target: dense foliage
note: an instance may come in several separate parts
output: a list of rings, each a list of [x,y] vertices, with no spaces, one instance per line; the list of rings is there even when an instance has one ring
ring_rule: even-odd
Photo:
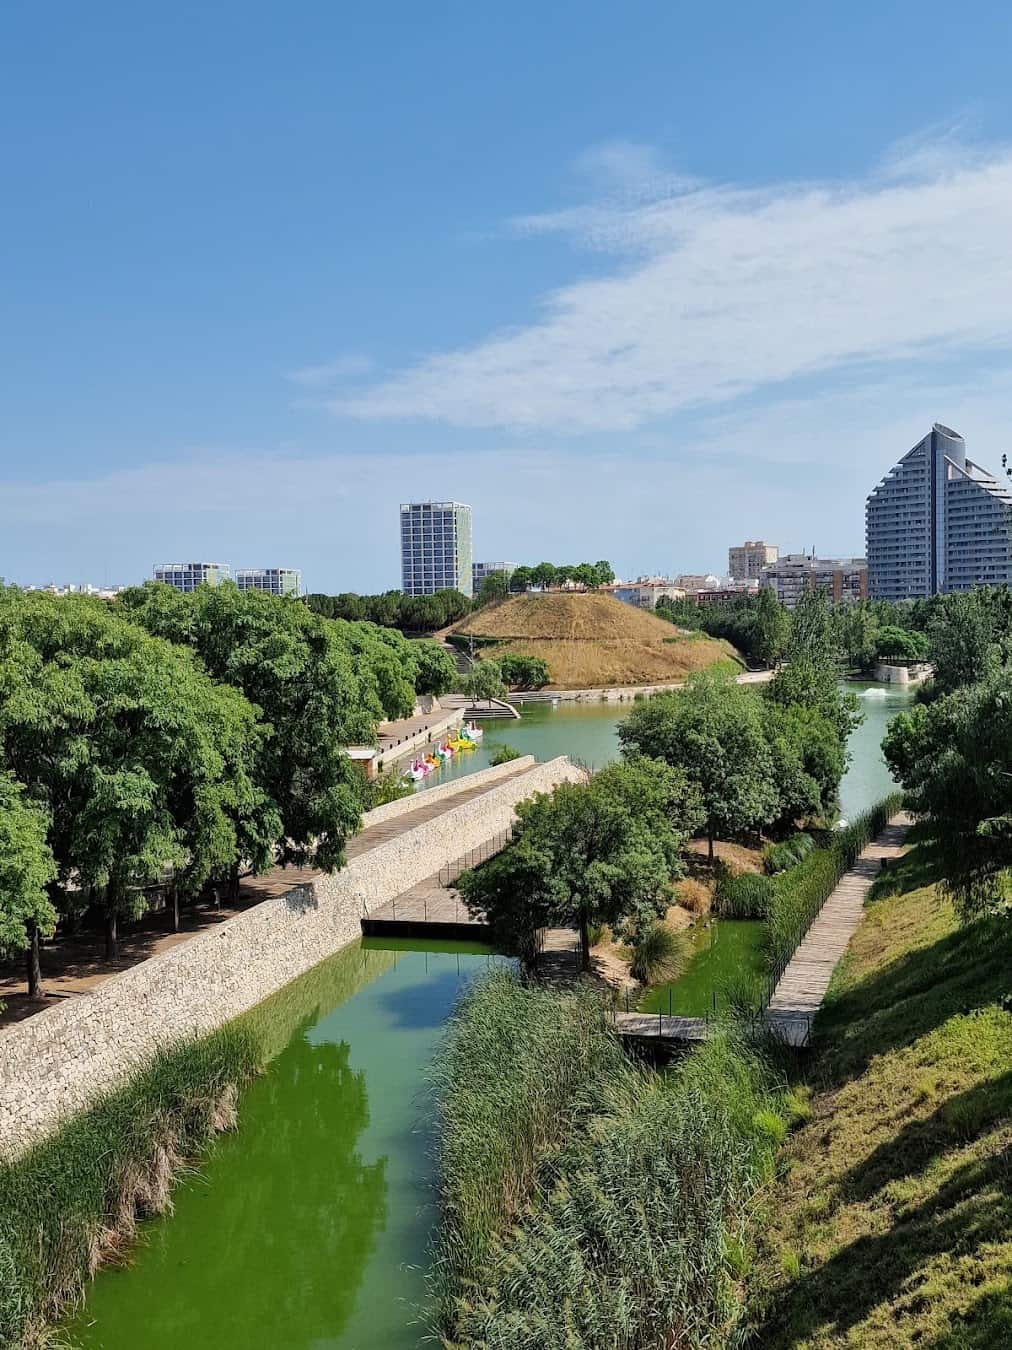
[[[754,1248],[760,1221],[756,1196],[771,1174],[774,1152],[785,1131],[784,1100],[761,1060],[731,1033],[715,1036],[668,1076],[644,1072],[627,1060],[590,994],[560,998],[500,972],[476,986],[457,1012],[437,1063],[438,1146],[441,1222],[433,1267],[434,1319],[444,1345],[503,1350],[570,1350],[573,1346],[724,1348],[743,1343],[741,1270]]]
[[[502,679],[509,688],[523,690],[534,690],[542,688],[549,682],[551,675],[548,663],[542,658],[508,651],[496,657]]]
[[[185,595],[162,584],[150,583],[125,593],[117,603],[0,588],[0,829],[10,867],[0,873],[0,948],[7,953],[30,946],[29,985],[37,985],[37,939],[61,917],[89,910],[105,920],[108,954],[115,955],[118,920],[139,915],[148,904],[148,887],[170,881],[176,896],[193,897],[212,881],[235,884],[240,868],[261,871],[278,859],[335,868],[368,800],[362,777],[343,750],[350,743],[372,741],[378,720],[412,712],[417,692],[442,689],[453,674],[453,660],[441,649],[365,623],[323,620],[297,601],[238,591],[231,583]]]
[[[471,603],[462,592],[448,588],[423,596],[409,596],[397,590],[371,595],[360,595],[356,593],[342,593],[335,595],[312,593],[306,596],[305,603],[310,610],[326,618],[368,622],[382,627],[397,629],[407,632],[433,632],[457,621],[471,611]]]
[[[509,590],[513,593],[523,592],[534,586],[545,589],[572,583],[591,589],[614,582],[615,576],[608,560],[600,560],[594,563],[584,562],[577,564],[555,564],[544,561],[532,566],[522,565],[513,570],[509,577]]]
[[[580,930],[582,965],[589,966],[590,926],[605,923],[631,935],[664,912],[669,902],[669,882],[682,874],[681,855],[688,838],[701,822],[700,796],[685,774],[661,763],[635,757],[623,763],[612,764],[585,783],[562,783],[550,794],[541,794],[518,804],[514,842],[482,866],[460,878],[458,886],[470,909],[486,913],[503,948],[533,960],[537,930],[543,927],[574,926]]]

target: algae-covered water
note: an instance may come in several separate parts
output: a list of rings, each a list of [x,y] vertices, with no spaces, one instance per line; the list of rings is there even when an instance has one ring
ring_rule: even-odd
[[[128,1268],[103,1270],[90,1289],[86,1305],[66,1328],[73,1344],[94,1350],[391,1350],[418,1345],[423,1331],[416,1318],[424,1297],[423,1265],[432,1221],[430,1138],[425,1121],[425,1071],[448,1014],[465,981],[497,959],[470,945],[441,943],[420,951],[403,942],[392,952],[364,942],[346,949],[263,1005],[277,1054],[243,1096],[239,1132],[219,1137],[201,1166],[175,1192],[174,1214],[146,1223]]]
[[[425,1329],[418,1321],[433,1214],[432,1169],[425,1099],[426,1070],[452,1006],[466,981],[496,958],[478,949],[442,943],[381,945],[357,942],[279,992],[256,1012],[259,1032],[270,1047],[270,1064],[243,1096],[239,1131],[218,1139],[197,1171],[176,1188],[174,1214],[146,1223],[128,1268],[103,1270],[90,1288],[85,1307],[62,1330],[83,1350],[404,1350],[421,1345]],[[502,741],[544,760],[563,753],[597,767],[618,755],[617,726],[630,704],[527,705],[521,721],[489,722],[481,749],[455,760],[429,782],[442,782],[485,766]],[[762,969],[760,924],[727,921],[693,932],[694,958],[681,981],[646,998],[676,1013],[701,1016],[712,1004],[712,991],[738,969]],[[840,789],[843,814],[850,816],[881,797],[892,784],[878,748],[886,723],[910,696],[895,688],[856,687],[866,720],[850,742],[853,761]]]

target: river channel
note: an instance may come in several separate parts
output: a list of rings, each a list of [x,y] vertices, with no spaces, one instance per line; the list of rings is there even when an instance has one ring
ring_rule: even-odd
[[[424,1339],[417,1313],[424,1297],[424,1269],[432,1220],[430,1140],[426,1125],[425,1076],[436,1042],[462,986],[497,958],[481,949],[444,943],[382,945],[368,941],[353,944],[285,988],[256,1011],[274,1049],[270,1064],[243,1096],[238,1133],[219,1137],[199,1169],[177,1188],[173,1215],[145,1223],[129,1267],[104,1269],[93,1282],[83,1309],[62,1329],[71,1344],[90,1350],[275,1350],[414,1350]],[[481,748],[443,767],[438,782],[486,766],[497,745],[506,742],[543,760],[566,753],[598,767],[617,755],[617,727],[629,704],[528,705],[521,721],[488,723]],[[852,762],[840,791],[843,815],[854,815],[892,786],[879,748],[885,725],[910,696],[895,688],[856,686],[865,720],[851,742]]]

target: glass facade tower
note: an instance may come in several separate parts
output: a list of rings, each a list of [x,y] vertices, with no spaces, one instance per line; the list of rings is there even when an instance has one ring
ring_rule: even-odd
[[[458,501],[402,504],[400,508],[402,591],[409,596],[427,595],[444,588],[456,589],[468,596],[472,596],[472,546],[470,506]]]
[[[868,496],[866,507],[866,535],[869,595],[873,598],[899,600],[965,590],[981,585],[1005,585],[1012,582],[1012,490],[967,457],[964,439],[951,429],[936,423],[929,434],[908,452]]]

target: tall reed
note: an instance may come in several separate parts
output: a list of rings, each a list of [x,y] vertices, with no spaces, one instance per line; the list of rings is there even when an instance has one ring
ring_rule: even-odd
[[[30,1152],[0,1168],[0,1348],[8,1350],[42,1343],[46,1324],[77,1299],[99,1263],[117,1253],[133,1235],[137,1218],[158,1213],[170,1206],[170,1185],[182,1162],[195,1156],[215,1131],[235,1125],[236,1087],[254,1072],[258,1059],[255,1037],[246,1029],[228,1028],[158,1056],[137,1078],[73,1119]]]
[[[697,1350],[734,1346],[741,1340],[742,1271],[753,1243],[757,1198],[785,1128],[778,1089],[760,1057],[732,1030],[722,1030],[670,1074],[651,1073],[629,1064],[594,1001],[525,988],[509,974],[497,974],[474,989],[450,1029],[439,1067],[439,1162],[443,1204],[433,1279],[436,1324],[444,1346],[488,1350],[570,1350],[576,1346],[629,1350],[681,1346]]]

